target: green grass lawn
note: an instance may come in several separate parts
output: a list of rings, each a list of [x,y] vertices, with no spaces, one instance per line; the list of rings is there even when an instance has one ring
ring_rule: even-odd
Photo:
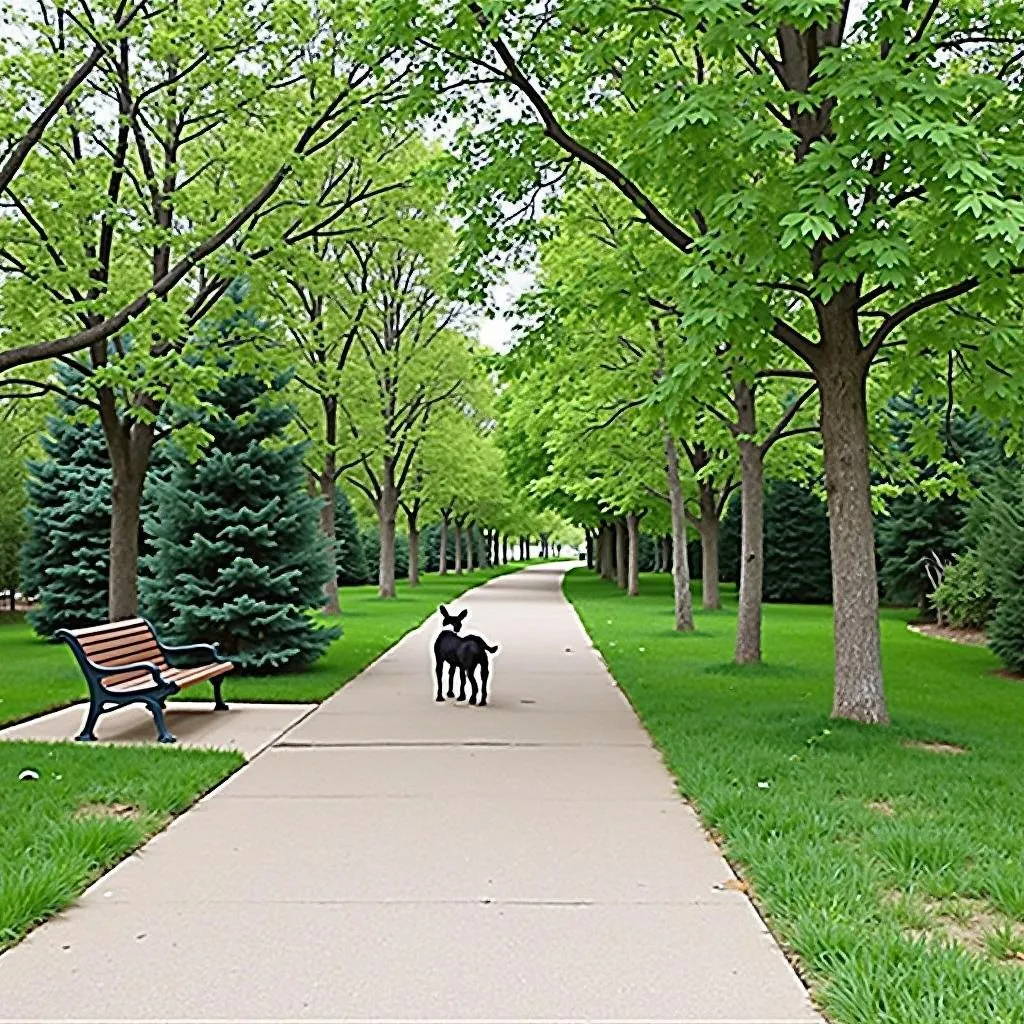
[[[765,664],[741,669],[731,664],[735,618],[732,603],[719,613],[698,613],[695,635],[673,633],[671,582],[666,576],[644,576],[640,598],[631,599],[585,570],[575,570],[567,579],[566,593],[690,799],[750,886],[759,906],[828,1014],[840,1024],[985,1024],[1024,1021],[1024,685],[996,674],[997,660],[987,651],[916,635],[905,628],[913,612],[883,612],[883,657],[893,726],[875,729],[830,720],[832,656],[831,608],[769,605],[765,615]],[[912,744],[933,741],[964,748],[966,753],[940,752]]]
[[[342,616],[322,618],[330,624],[341,624],[344,634],[313,667],[300,673],[262,677],[246,677],[232,673],[225,679],[224,690],[226,700],[269,702],[318,702],[329,696],[435,611],[438,604],[452,601],[470,588],[529,563],[521,562],[461,575],[424,575],[418,589],[399,581],[396,599],[380,600],[375,586],[344,588],[341,594]],[[87,686],[68,647],[45,642],[37,638],[21,616],[0,615],[0,725],[9,724],[87,698]],[[208,683],[186,689],[181,696],[187,700],[213,699]]]
[[[16,942],[33,926],[72,902],[89,884],[243,763],[241,754],[151,747],[86,747],[78,744],[0,743],[0,951]],[[19,775],[28,768],[40,775],[37,780],[19,782]]]

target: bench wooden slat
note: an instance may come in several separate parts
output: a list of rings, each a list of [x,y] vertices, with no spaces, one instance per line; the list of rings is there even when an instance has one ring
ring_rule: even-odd
[[[115,665],[141,661],[147,661],[159,664],[166,661],[158,646],[140,642],[131,646],[112,649],[98,652],[88,651],[87,655],[92,662],[102,665]]]
[[[131,673],[127,677],[122,674],[108,677],[104,681],[104,688],[121,693],[126,693],[149,688],[159,685],[149,673],[142,674]]]
[[[88,652],[96,652],[140,642],[148,643],[153,646],[158,646],[150,633],[142,630],[115,636],[109,635],[92,639],[81,643],[82,649]]]
[[[141,628],[148,631],[149,627],[142,618],[133,618],[112,623],[108,623],[74,630],[66,630],[67,633],[82,642],[92,636],[102,633],[120,633],[131,628]]]
[[[230,670],[232,666],[228,663],[214,663],[187,669],[177,669],[171,668],[162,672],[163,676],[183,688],[211,679]]]

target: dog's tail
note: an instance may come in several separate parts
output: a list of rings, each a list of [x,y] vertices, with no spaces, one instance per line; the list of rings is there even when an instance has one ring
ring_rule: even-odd
[[[487,652],[492,654],[497,652],[499,648],[498,645],[490,646],[484,643],[484,648]]]

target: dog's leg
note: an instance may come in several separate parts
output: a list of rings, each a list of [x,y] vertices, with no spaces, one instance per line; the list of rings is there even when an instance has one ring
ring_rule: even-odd
[[[479,703],[480,707],[487,705],[488,691],[489,666],[486,657],[481,663],[481,697]]]
[[[442,691],[442,678],[444,663],[439,659],[438,659],[435,666],[437,685],[435,701],[439,702],[443,702],[444,698]]]
[[[471,685],[471,695],[469,699],[469,704],[474,705],[478,704],[478,686],[475,674],[476,672],[476,665],[473,665],[468,672],[469,678]]]
[[[460,687],[458,699],[460,702],[466,700],[466,671],[464,667],[460,666],[459,668],[460,674]]]
[[[454,679],[457,666],[455,663],[451,663],[449,667],[448,687],[447,694],[448,698],[455,698],[454,685]]]

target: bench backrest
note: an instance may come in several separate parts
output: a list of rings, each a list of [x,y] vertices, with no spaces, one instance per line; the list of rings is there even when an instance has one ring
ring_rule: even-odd
[[[116,666],[149,661],[162,670],[168,667],[151,628],[144,619],[138,618],[75,630],[61,631],[75,640],[81,651],[89,661],[105,666]],[[123,676],[113,675],[106,677],[103,685],[114,686],[138,673],[130,672]]]

